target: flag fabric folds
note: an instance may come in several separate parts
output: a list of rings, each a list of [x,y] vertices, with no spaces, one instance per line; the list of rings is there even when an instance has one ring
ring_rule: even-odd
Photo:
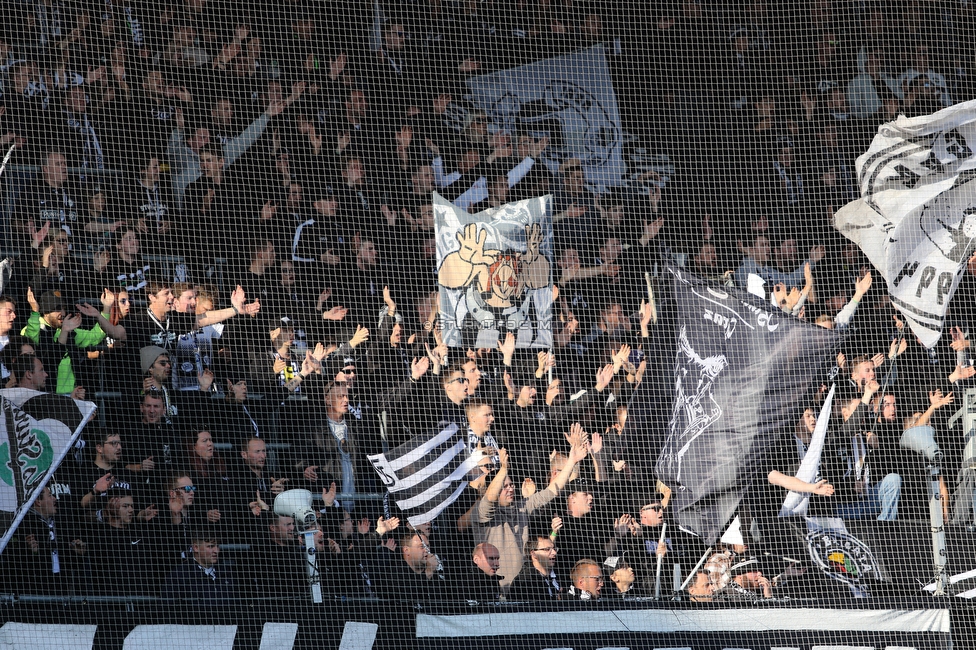
[[[623,130],[604,46],[596,45],[577,52],[483,75],[469,77],[466,81],[472,103],[490,117],[493,124],[510,133],[525,133],[537,138],[547,137],[551,143],[542,154],[542,161],[554,175],[564,159],[571,157],[579,158],[588,183],[600,189],[622,184],[627,170],[623,153]]]
[[[763,462],[764,453],[797,422],[803,398],[834,349],[840,334],[794,318],[741,290],[715,287],[692,275],[673,269],[676,310],[677,353],[674,370],[674,401],[666,438],[656,465],[656,475],[673,490],[671,509],[679,525],[713,543],[721,534]]]
[[[67,396],[40,392],[21,388],[0,390],[0,513],[5,529],[0,542],[0,553],[4,549],[22,520],[54,472],[75,444],[85,425],[95,413],[96,404],[75,400]]]
[[[832,385],[821,408],[811,440],[796,475],[797,478],[811,484],[816,482],[819,471],[820,461],[825,443],[835,393],[836,385]],[[793,491],[789,491],[779,514],[780,517],[807,514],[811,494],[803,494]]]
[[[554,265],[552,219],[550,213],[551,196],[531,198],[470,214],[435,193],[433,199],[438,265],[437,277],[440,299],[440,322],[444,342],[450,347],[473,348],[493,348],[510,333],[514,335],[517,347],[552,348],[552,269]]]
[[[417,435],[405,443],[385,453],[367,456],[397,505],[407,516],[409,522],[415,526],[431,521],[458,498],[467,486],[469,472],[476,467],[483,456],[482,452],[468,453],[465,438],[459,431],[457,424],[451,423],[432,435]]]
[[[913,331],[927,347],[933,347],[939,339],[949,302],[959,283],[967,261],[972,254],[976,235],[976,185],[968,184],[976,178],[976,159],[972,147],[976,140],[976,100],[948,107],[931,115],[909,118],[903,117],[881,126],[868,151],[857,159],[857,172],[861,197],[840,209],[834,217],[834,226],[849,239],[856,243],[885,278],[893,305],[903,314]]]

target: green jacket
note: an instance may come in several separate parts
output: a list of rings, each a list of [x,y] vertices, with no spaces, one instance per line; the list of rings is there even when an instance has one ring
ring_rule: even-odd
[[[75,389],[75,376],[72,368],[71,353],[67,346],[62,346],[58,341],[61,332],[60,327],[53,331],[48,326],[42,326],[40,313],[32,312],[26,326],[21,330],[21,334],[30,340],[35,346],[38,356],[47,368],[56,366],[56,394],[69,394]],[[107,336],[98,323],[91,329],[75,329],[73,344],[79,351],[99,345]]]

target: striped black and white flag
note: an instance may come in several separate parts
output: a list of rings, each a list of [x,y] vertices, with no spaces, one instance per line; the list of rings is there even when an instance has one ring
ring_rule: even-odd
[[[4,530],[0,543],[1,553],[45,485],[75,444],[83,428],[95,413],[96,404],[75,400],[67,396],[44,393],[23,388],[0,390],[0,525]]]
[[[913,331],[927,347],[934,347],[940,336],[948,304],[959,283],[976,243],[976,185],[969,185],[976,177],[976,158],[973,147],[976,142],[976,101],[969,101],[942,110],[930,115],[911,118],[902,117],[881,126],[868,151],[856,160],[861,197],[840,209],[834,217],[834,227],[857,244],[886,280],[891,301],[907,320]]]
[[[390,495],[412,525],[416,526],[430,521],[457,499],[467,486],[469,473],[477,466],[483,455],[480,451],[468,453],[465,438],[457,425],[452,423],[432,435],[417,435],[405,443],[383,454],[372,455],[368,458],[386,486]]]

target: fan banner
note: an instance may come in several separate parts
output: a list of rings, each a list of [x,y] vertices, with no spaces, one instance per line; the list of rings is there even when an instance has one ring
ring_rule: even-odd
[[[526,199],[474,214],[469,214],[435,193],[433,200],[437,243],[438,281],[440,297],[440,322],[444,342],[451,347],[494,349],[511,332],[518,348],[551,348],[553,241],[549,196]]]
[[[603,45],[597,45],[582,51],[484,75],[468,78],[467,83],[473,103],[488,114],[492,120],[510,133],[526,133],[538,138],[548,137],[551,143],[543,154],[543,161],[554,174],[563,160],[574,157],[580,160],[587,181],[600,187],[621,185],[626,169],[623,157],[623,136],[617,102]]]
[[[45,485],[76,442],[83,428],[95,413],[96,405],[68,397],[21,388],[0,390],[0,510],[6,523],[0,546],[2,552]]]
[[[672,269],[677,315],[677,355],[674,368],[674,402],[666,440],[656,465],[657,476],[674,490],[672,509],[679,524],[704,538],[709,544],[720,537],[762,461],[763,452],[796,420],[796,397],[808,391],[819,369],[831,355],[839,334],[786,315],[746,292],[729,288],[715,288],[691,274]]]
[[[976,197],[970,182],[976,178],[976,162],[971,143],[976,142],[976,101],[968,101],[928,115],[911,118],[901,117],[880,127],[869,149],[857,159],[857,171],[861,197],[840,209],[834,217],[834,226],[849,239],[857,244],[886,280],[892,303],[907,320],[913,331],[928,348],[934,347],[941,335],[944,316],[976,243]]]

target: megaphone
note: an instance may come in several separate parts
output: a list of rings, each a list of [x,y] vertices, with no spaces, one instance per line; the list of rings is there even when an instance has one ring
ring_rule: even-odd
[[[274,499],[274,510],[275,514],[294,518],[296,529],[300,532],[304,532],[313,528],[316,521],[316,515],[311,506],[312,496],[310,491],[302,489],[294,489],[283,492]]]
[[[899,445],[921,455],[931,463],[941,464],[943,453],[935,440],[933,427],[929,425],[922,425],[909,428],[902,434]]]

